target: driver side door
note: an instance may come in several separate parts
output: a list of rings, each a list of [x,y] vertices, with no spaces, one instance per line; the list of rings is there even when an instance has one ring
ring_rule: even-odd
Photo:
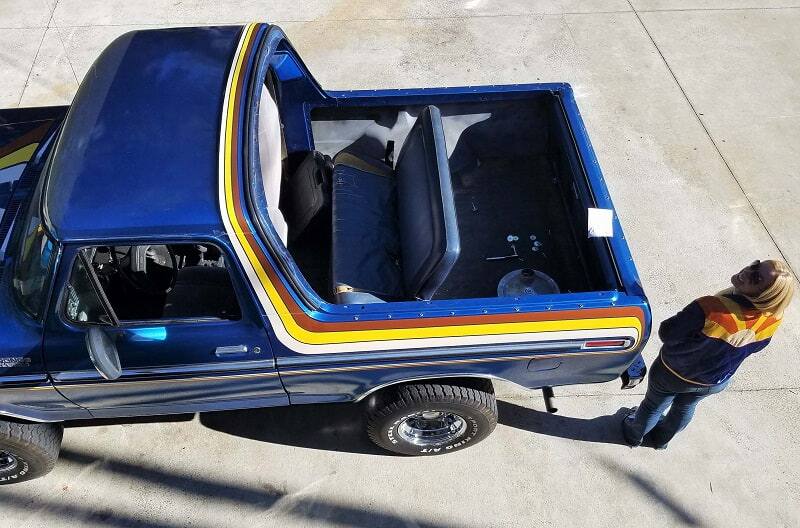
[[[45,356],[49,373],[62,394],[98,417],[109,417],[206,411],[288,404],[288,398],[280,382],[265,328],[240,277],[237,264],[218,246],[204,242],[150,245],[146,248],[176,248],[165,253],[130,246],[130,258],[104,262],[99,256],[103,251],[101,246],[65,249],[45,330]],[[90,327],[99,328],[106,336],[122,368],[118,379],[104,379],[89,357],[86,336]],[[185,255],[175,256],[179,248],[215,249],[220,256],[216,261],[206,260],[204,254],[188,263]],[[161,273],[160,281],[148,279],[148,272],[143,270],[149,263],[153,277]],[[159,288],[164,288],[164,306],[159,306]],[[225,299],[226,309],[213,306]]]

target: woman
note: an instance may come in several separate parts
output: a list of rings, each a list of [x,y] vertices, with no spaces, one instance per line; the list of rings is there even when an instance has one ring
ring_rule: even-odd
[[[664,449],[673,437],[687,426],[699,401],[711,394],[718,393],[727,387],[731,378],[746,357],[766,347],[782,319],[785,310],[791,301],[794,289],[794,281],[788,266],[780,260],[757,261],[731,277],[733,287],[718,294],[697,299],[676,315],[664,321],[659,328],[659,336],[663,344],[660,354],[651,367],[646,395],[640,406],[631,410],[622,423],[623,435],[626,443],[632,447],[640,446],[645,439],[656,449]],[[667,415],[661,415],[669,407]]]

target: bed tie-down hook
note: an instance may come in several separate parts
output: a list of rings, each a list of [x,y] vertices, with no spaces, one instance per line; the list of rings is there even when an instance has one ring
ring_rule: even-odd
[[[511,259],[516,258],[523,260],[519,254],[514,243],[519,240],[519,237],[512,234],[509,234],[506,239],[510,244],[512,250],[512,254],[508,255],[499,256],[491,257],[487,257],[485,261],[495,261]]]

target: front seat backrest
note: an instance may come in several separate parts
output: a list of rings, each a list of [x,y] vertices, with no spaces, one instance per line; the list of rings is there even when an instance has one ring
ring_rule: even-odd
[[[459,255],[460,245],[452,186],[440,110],[434,106],[428,106],[420,114],[404,142],[396,164],[398,226],[400,238],[404,288],[407,294],[418,299],[430,300],[448,275]]]
[[[258,146],[260,162],[261,178],[268,210],[267,211],[270,220],[281,241],[286,245],[288,238],[288,226],[279,207],[282,175],[281,130],[280,118],[278,106],[266,86],[262,86],[258,112]]]

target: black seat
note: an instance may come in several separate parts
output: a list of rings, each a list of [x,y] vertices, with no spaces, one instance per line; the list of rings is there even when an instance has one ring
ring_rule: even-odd
[[[240,310],[228,271],[221,267],[192,266],[179,269],[175,284],[167,296],[163,312],[163,318],[208,317],[214,317],[224,319],[240,319]]]
[[[428,106],[420,114],[405,140],[398,157],[395,170],[381,161],[345,149],[334,158],[332,205],[333,209],[332,271],[334,291],[339,303],[359,303],[409,299],[431,299],[446,278],[458,257],[460,249],[452,187],[440,111],[434,106]]]

